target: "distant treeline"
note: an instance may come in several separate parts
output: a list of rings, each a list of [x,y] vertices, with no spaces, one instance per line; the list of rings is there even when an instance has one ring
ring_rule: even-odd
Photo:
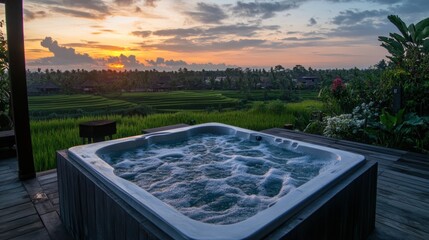
[[[386,64],[379,64],[372,68],[366,69],[328,69],[324,70],[308,68],[298,65],[290,69],[278,65],[268,70],[262,69],[255,69],[229,68],[225,70],[209,71],[192,71],[185,68],[170,72],[153,70],[139,71],[93,70],[89,71],[81,69],[68,71],[50,69],[34,71],[27,71],[28,90],[29,94],[40,95],[55,93],[73,94],[78,93],[90,93],[99,94],[119,92],[148,91],[195,90],[237,90],[243,93],[259,89],[271,90],[278,89],[283,92],[283,97],[287,98],[289,92],[295,89],[301,89],[310,88],[317,89],[331,84],[334,78],[339,77],[345,82],[373,79],[380,77]]]

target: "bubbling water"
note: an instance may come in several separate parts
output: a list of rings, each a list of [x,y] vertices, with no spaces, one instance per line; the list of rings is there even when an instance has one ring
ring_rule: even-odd
[[[101,157],[113,167],[116,175],[133,182],[162,201],[172,206],[180,212],[192,219],[207,223],[226,225],[242,221],[275,204],[282,197],[319,174],[327,165],[334,164],[335,159],[319,159],[314,156],[301,153],[278,147],[262,142],[256,142],[228,135],[224,136],[206,134],[202,134],[183,141],[167,144],[155,144],[145,148],[139,148],[102,155]]]

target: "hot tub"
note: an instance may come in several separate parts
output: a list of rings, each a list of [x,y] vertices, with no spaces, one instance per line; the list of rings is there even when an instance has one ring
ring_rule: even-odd
[[[365,164],[365,158],[361,155],[284,138],[218,123],[209,123],[87,145],[73,147],[68,150],[68,159],[76,167],[85,172],[87,177],[94,179],[95,187],[99,186],[109,193],[100,198],[102,202],[106,196],[115,200],[116,205],[125,205],[121,211],[137,213],[142,215],[149,226],[145,231],[157,238],[190,239],[258,239],[267,236],[338,184]],[[198,161],[202,161],[201,169],[212,169],[208,164],[214,162],[220,167],[229,166],[230,172],[238,172],[239,176],[228,173],[221,182],[218,177],[211,177],[193,176],[190,182],[169,184],[165,189],[173,190],[200,181],[205,183],[202,189],[218,184],[220,189],[228,184],[234,187],[230,190],[233,194],[245,191],[243,199],[254,199],[258,192],[262,192],[262,200],[255,200],[263,203],[259,211],[230,222],[230,215],[225,214],[226,218],[215,222],[213,217],[203,218],[191,211],[196,206],[190,206],[179,199],[167,193],[167,197],[162,196],[163,189],[151,194],[151,185],[160,183],[147,184],[151,177],[171,181],[171,177],[158,176],[156,170],[163,166],[172,169],[184,169],[183,165],[194,165],[188,158],[195,158],[194,154],[198,154]],[[72,224],[97,226],[101,222],[107,221],[97,208],[97,193],[91,196],[78,197],[78,208],[75,203],[65,203],[83,192],[69,194],[66,189],[60,190],[60,201],[81,213],[74,213],[62,206],[61,210],[68,213],[68,219],[64,219]],[[171,153],[177,148],[182,148],[195,139],[212,142],[211,149],[206,146],[203,150],[207,153],[211,151],[231,156],[233,160],[227,159],[219,164],[216,159],[207,161],[208,154],[193,153],[185,150],[190,156],[179,155],[182,162],[174,161],[170,165]],[[278,187],[273,194],[266,194],[270,191],[256,185],[255,192],[246,192],[238,183],[229,184],[231,178],[242,178],[241,173],[262,181],[276,177],[287,184]],[[297,181],[303,177],[295,176],[298,180],[291,178],[291,174],[299,171],[306,173],[305,169],[297,170],[287,167],[292,173],[283,171],[284,166],[300,160],[318,163],[319,167],[311,177],[307,176],[305,181]],[[275,152],[284,151],[292,152],[293,157],[283,163],[270,161],[274,153],[265,153],[261,155],[246,147],[238,146],[239,151],[227,154],[227,147],[236,148],[235,143],[254,146],[258,149],[271,150]],[[129,156],[128,152],[136,152],[140,154],[151,153],[147,159],[133,159],[139,163],[137,172],[125,173],[123,165],[135,166],[136,163],[123,158]],[[74,179],[60,177],[61,173],[67,175],[60,162],[58,168],[60,186],[73,184]],[[81,230],[74,234],[81,238],[91,238],[91,230],[84,226],[80,226]],[[93,230],[100,236],[108,237],[119,233],[127,235],[126,230],[118,230],[113,233],[103,233],[98,230]],[[258,158],[257,167],[264,165],[265,170],[261,172],[248,164]],[[155,148],[164,154],[156,159],[156,166],[149,166],[156,153]],[[80,191],[91,191],[92,187],[88,190],[86,180]],[[241,150],[251,152],[249,156],[236,156],[242,154]],[[243,201],[240,199],[229,204],[243,205]],[[91,217],[91,207],[95,208],[93,215],[100,217]],[[226,142],[226,148],[221,148],[222,143],[215,141]],[[175,205],[185,205],[184,211]],[[273,169],[271,165],[278,165],[280,169]],[[223,204],[219,213],[224,214]],[[155,175],[147,177],[153,171]],[[266,164],[261,160],[268,159]],[[118,222],[122,220],[112,220]]]

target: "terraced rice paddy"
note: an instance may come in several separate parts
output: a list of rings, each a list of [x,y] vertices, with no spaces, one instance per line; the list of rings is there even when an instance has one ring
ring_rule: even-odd
[[[209,108],[232,108],[238,103],[238,99],[224,96],[222,93],[209,91],[201,91],[197,92],[189,91],[176,91],[172,92],[164,92],[142,93],[125,93],[118,97],[118,99],[133,103],[147,105],[159,110],[171,112],[182,110],[205,110]]]
[[[57,113],[60,112],[75,111],[78,109],[85,111],[97,111],[107,109],[111,110],[128,108],[136,106],[136,103],[127,102],[122,100],[105,98],[106,97],[91,95],[51,95],[47,96],[29,96],[29,109],[33,112],[37,111],[44,112],[53,112]]]

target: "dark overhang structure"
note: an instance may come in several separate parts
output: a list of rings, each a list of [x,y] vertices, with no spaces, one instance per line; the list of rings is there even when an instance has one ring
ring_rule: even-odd
[[[26,179],[32,178],[36,177],[33,157],[31,137],[29,117],[25,62],[23,16],[23,0],[0,0],[0,3],[5,4],[6,25],[7,31],[7,38],[9,57],[9,73],[11,84],[11,88],[12,108],[15,134],[16,147],[19,170],[19,179]]]

